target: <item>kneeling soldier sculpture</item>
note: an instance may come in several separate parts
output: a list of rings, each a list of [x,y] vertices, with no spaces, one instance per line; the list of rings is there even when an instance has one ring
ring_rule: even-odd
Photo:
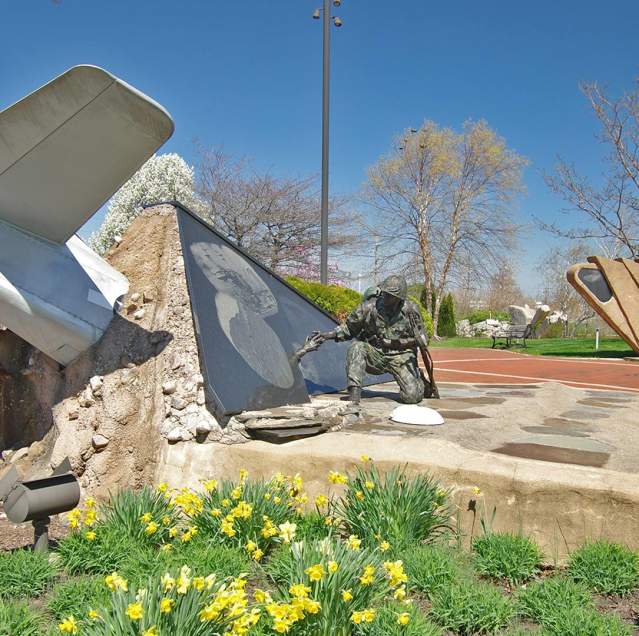
[[[347,351],[346,370],[350,399],[357,404],[360,400],[363,379],[366,373],[377,375],[390,373],[399,384],[401,402],[412,404],[421,402],[425,397],[440,397],[433,376],[432,360],[427,348],[428,340],[419,309],[413,302],[407,299],[407,285],[404,277],[393,275],[385,279],[374,293],[368,296],[347,318],[345,322],[331,332],[314,332],[307,340],[302,354],[316,349],[327,340],[342,341],[356,339]],[[417,349],[421,352],[429,376],[428,380],[418,365]]]

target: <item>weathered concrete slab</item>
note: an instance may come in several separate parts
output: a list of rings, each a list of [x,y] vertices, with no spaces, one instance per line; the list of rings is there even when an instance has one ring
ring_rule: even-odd
[[[463,402],[456,396],[458,385],[441,384],[442,400],[427,400],[423,404],[441,411],[446,420],[444,426],[424,428],[393,424],[387,417],[397,403],[388,397],[395,395],[392,384],[373,388],[374,399],[363,399],[363,418],[350,428],[276,446],[258,440],[239,446],[185,444],[163,448],[157,478],[176,486],[190,483],[195,486],[201,478],[233,476],[244,466],[256,476],[269,476],[279,470],[288,473],[300,472],[305,478],[311,497],[330,488],[326,478],[329,470],[348,470],[358,463],[362,453],[371,456],[382,470],[405,464],[411,472],[429,472],[452,490],[463,530],[469,532],[475,518],[468,508],[474,486],[482,490],[479,509],[497,507],[495,530],[524,531],[541,545],[549,562],[561,558],[587,539],[605,537],[639,549],[639,427],[636,417],[639,395],[628,393],[614,396],[628,401],[611,404],[608,411],[615,416],[602,418],[599,408],[576,404],[593,393],[552,383],[530,387],[531,396],[510,395],[495,403],[478,386],[475,399],[466,395]],[[581,414],[596,411],[597,417],[586,421],[566,419],[557,414],[574,411]],[[463,415],[464,420],[445,416],[451,402],[465,407],[454,415]],[[326,398],[322,396],[313,400],[314,405]]]

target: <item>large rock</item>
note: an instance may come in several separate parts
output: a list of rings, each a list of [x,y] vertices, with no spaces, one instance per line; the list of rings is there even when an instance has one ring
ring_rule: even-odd
[[[532,319],[535,314],[535,309],[530,308],[527,304],[523,306],[512,305],[508,307],[508,311],[510,315],[510,323],[518,325],[526,325],[530,323]]]

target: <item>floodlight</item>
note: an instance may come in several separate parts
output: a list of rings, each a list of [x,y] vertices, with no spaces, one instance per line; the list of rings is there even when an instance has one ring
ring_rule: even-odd
[[[338,17],[333,17],[333,20],[335,27],[340,27],[342,26],[342,22],[340,18]]]
[[[76,478],[70,471],[71,467],[68,458],[48,477],[24,481],[20,480],[17,470],[12,466],[0,479],[0,496],[6,516],[12,523],[20,523],[31,521],[34,527],[34,549],[38,551],[46,551],[48,547],[48,526],[51,515],[71,510],[76,507],[80,499],[80,488]]]
[[[319,19],[321,14],[320,13],[320,8],[316,9],[312,15],[313,19]]]

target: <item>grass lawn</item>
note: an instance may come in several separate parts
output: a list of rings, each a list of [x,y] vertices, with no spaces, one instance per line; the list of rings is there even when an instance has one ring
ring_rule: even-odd
[[[509,350],[535,355],[604,358],[619,358],[636,356],[633,350],[620,338],[611,337],[600,339],[599,351],[595,351],[595,345],[594,338],[552,338],[528,340],[525,348],[521,346],[514,346]],[[457,338],[444,338],[438,341],[432,340],[430,346],[434,348],[492,348],[492,338]]]

